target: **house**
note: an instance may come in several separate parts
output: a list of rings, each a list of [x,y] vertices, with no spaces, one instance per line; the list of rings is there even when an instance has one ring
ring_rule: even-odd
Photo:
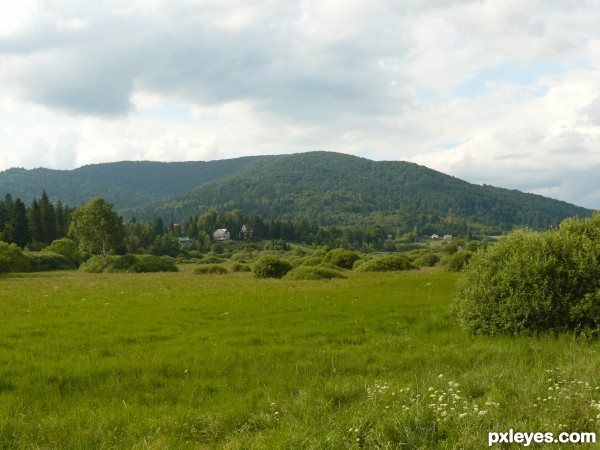
[[[180,246],[192,244],[192,239],[188,237],[179,237],[178,240]]]
[[[240,236],[243,236],[244,240],[246,240],[251,239],[253,235],[253,231],[250,227],[245,224],[243,224],[241,229]]]
[[[225,229],[217,229],[213,234],[213,241],[226,241],[230,239],[230,233]]]
[[[453,236],[449,234],[445,234],[447,235],[444,235],[444,240],[448,241],[452,241],[453,237]]]
[[[433,234],[432,236],[431,234],[431,239],[439,239],[439,236],[437,234]]]

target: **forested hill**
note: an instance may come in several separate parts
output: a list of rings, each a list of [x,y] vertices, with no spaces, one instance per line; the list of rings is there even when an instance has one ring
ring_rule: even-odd
[[[100,196],[113,203],[117,209],[135,208],[147,203],[190,191],[207,182],[234,174],[262,157],[243,157],[234,159],[205,162],[173,162],[169,163],[144,161],[134,162],[130,161],[89,165],[73,170],[56,170],[41,168],[30,170],[15,168],[0,172],[0,195],[8,193],[27,202],[40,196],[44,189],[53,201],[61,200],[63,204],[75,206],[88,201],[95,196]]]
[[[488,232],[509,230],[518,225],[541,229],[560,223],[564,218],[577,215],[582,217],[590,215],[592,211],[563,202],[517,191],[472,184],[413,163],[394,161],[377,162],[349,155],[326,152],[311,152],[260,158],[234,175],[212,182],[184,195],[148,207],[133,210],[128,213],[140,217],[160,216],[168,220],[178,220],[210,210],[223,211],[239,209],[246,214],[256,214],[260,217],[286,219],[324,225],[378,225],[404,232],[428,233],[443,224],[454,223],[453,229],[466,231],[468,227]]]
[[[0,194],[8,193],[25,201],[38,197],[44,189],[53,201],[60,199],[64,205],[76,206],[94,196],[100,196],[115,204],[116,209],[126,218],[135,217],[142,222],[160,217],[165,221],[179,222],[211,210],[222,212],[238,209],[248,216],[255,214],[264,219],[303,221],[311,224],[345,226],[379,225],[389,230],[422,234],[441,229],[439,225],[452,225],[444,228],[466,233],[467,229],[489,233],[509,230],[518,225],[541,229],[560,223],[564,218],[577,215],[583,217],[590,215],[591,210],[536,195],[487,186],[474,185],[416,164],[396,161],[374,161],[344,154],[325,152],[310,152],[289,155],[248,157],[208,162],[159,163],[153,162],[126,162],[92,165],[69,171],[11,169],[0,173]]]

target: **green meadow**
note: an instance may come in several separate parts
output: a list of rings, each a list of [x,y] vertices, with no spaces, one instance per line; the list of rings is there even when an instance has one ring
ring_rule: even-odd
[[[250,273],[194,274],[190,264],[177,273],[129,274],[92,274],[72,271],[0,276],[0,449],[78,449],[101,448],[148,449],[351,449],[355,448],[460,449],[488,449],[488,432],[596,432],[600,438],[600,343],[566,336],[495,338],[468,335],[449,312],[458,275],[435,269],[385,273],[347,272],[345,280],[295,281],[284,279],[256,279]],[[528,448],[598,448],[593,445],[531,444]],[[494,448],[520,448],[524,445],[496,444]]]

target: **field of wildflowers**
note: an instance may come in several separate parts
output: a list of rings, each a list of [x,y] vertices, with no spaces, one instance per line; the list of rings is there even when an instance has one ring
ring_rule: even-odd
[[[488,432],[512,429],[528,432],[594,431],[600,435],[600,343],[567,337],[472,337],[460,329],[448,310],[455,291],[456,274],[430,269],[397,273],[347,273],[348,278],[327,280],[257,279],[247,272],[197,276],[190,265],[177,273],[143,274],[94,274],[71,272],[3,276],[0,283],[0,448],[86,449],[91,448],[226,448],[305,449],[345,448],[486,449]],[[529,448],[548,448],[547,444],[532,444]]]

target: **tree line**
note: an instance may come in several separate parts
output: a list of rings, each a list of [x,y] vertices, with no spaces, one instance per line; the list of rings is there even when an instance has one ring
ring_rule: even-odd
[[[34,198],[28,206],[19,198],[13,199],[11,195],[7,194],[0,201],[0,242],[13,243],[22,248],[27,247],[32,250],[38,250],[48,245],[55,240],[67,236],[72,209],[62,204],[60,200],[54,205],[44,190],[40,198]]]
[[[60,200],[53,204],[44,190],[39,198],[34,198],[28,206],[19,198],[15,199],[8,193],[0,201],[0,241],[16,244],[20,248],[35,251],[43,249],[58,239],[68,237],[83,245],[91,253],[146,253],[175,256],[184,250],[206,252],[210,251],[214,244],[212,237],[215,230],[222,228],[228,229],[232,240],[251,241],[272,240],[274,247],[284,242],[297,242],[315,245],[326,245],[363,250],[403,250],[407,242],[422,237],[423,228],[415,227],[412,233],[399,234],[391,228],[378,225],[358,226],[319,226],[306,220],[264,219],[255,214],[248,215],[237,209],[220,213],[213,210],[188,218],[180,223],[165,223],[161,217],[145,222],[139,222],[134,218],[126,221],[113,210],[113,205],[98,197],[75,208],[63,205]],[[100,239],[99,235],[101,224],[106,222],[111,217],[112,226]],[[188,237],[192,242],[181,246],[180,237]],[[467,230],[462,223],[460,229]]]

